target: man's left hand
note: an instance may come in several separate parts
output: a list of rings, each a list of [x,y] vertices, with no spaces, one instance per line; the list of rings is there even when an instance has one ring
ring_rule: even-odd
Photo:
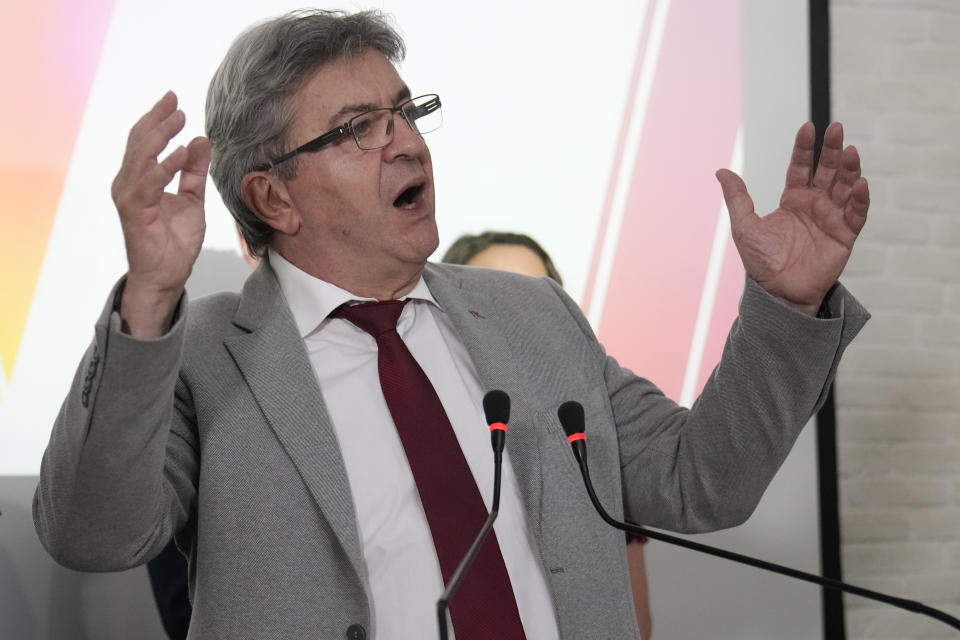
[[[815,315],[825,295],[837,280],[848,260],[855,241],[866,220],[869,203],[869,191],[866,179],[862,178],[859,154],[853,146],[843,147],[843,131],[840,123],[833,123],[827,128],[817,169],[811,178],[814,156],[815,133],[814,124],[807,122],[798,131],[779,207],[768,215],[760,217],[742,179],[731,171],[722,168],[717,174],[730,216],[733,238],[748,275],[769,292],[804,313]]]

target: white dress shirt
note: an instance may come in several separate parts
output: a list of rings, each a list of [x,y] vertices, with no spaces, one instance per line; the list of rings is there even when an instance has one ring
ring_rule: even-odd
[[[377,368],[377,344],[370,335],[343,319],[327,317],[344,302],[365,299],[305,273],[271,250],[269,257],[305,345],[344,459],[356,512],[368,579],[367,586],[377,638],[422,640],[437,637],[436,604],[444,586],[429,527],[405,453],[381,391]],[[492,499],[493,459],[488,428],[482,411],[483,390],[471,359],[453,327],[422,279],[405,298],[410,298],[398,321],[398,333],[433,385],[446,412],[488,511]],[[509,457],[504,451],[500,511],[494,527],[528,640],[557,640],[559,636],[553,606],[537,548],[527,525],[518,487]]]

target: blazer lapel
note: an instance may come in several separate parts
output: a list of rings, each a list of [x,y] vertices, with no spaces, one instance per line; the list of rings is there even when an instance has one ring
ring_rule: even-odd
[[[361,579],[365,574],[356,516],[348,479],[335,434],[301,338],[272,269],[265,260],[246,282],[234,322],[250,333],[226,338],[225,343],[269,423],[319,506]]]
[[[424,272],[424,278],[432,294],[455,327],[475,366],[482,386],[487,391],[500,388],[511,397],[511,415],[506,442],[506,447],[524,499],[524,506],[531,524],[539,529],[541,518],[540,508],[542,487],[542,476],[539,441],[534,418],[536,408],[523,383],[515,350],[505,339],[504,323],[507,317],[495,305],[491,297],[479,291],[465,289],[460,278],[442,267],[428,263]]]

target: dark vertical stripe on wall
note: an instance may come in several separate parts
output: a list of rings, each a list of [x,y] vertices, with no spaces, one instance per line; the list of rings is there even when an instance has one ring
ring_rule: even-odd
[[[817,434],[820,522],[821,569],[823,576],[842,580],[840,542],[839,501],[836,444],[836,417],[833,390],[831,389],[825,403],[817,414]],[[815,163],[818,159],[825,129],[830,122],[830,57],[829,0],[809,0],[810,48],[811,117],[817,131]],[[824,640],[846,640],[842,592],[831,589],[822,589],[823,629]]]
[[[809,0],[810,36],[810,47],[811,118],[816,127],[817,137],[815,148],[815,164],[819,159],[819,154],[825,128],[830,122],[830,90],[829,21],[828,0]]]
[[[840,534],[836,443],[836,428],[834,396],[832,388],[817,416],[817,439],[819,475],[821,565],[822,575],[838,580],[842,580],[842,571],[840,551]],[[845,621],[842,592],[836,590],[822,588],[822,601],[824,632],[824,640],[845,640]]]
[[[817,458],[819,470],[820,494],[820,569],[826,577],[842,580],[842,567],[840,561],[840,509],[839,490],[837,486],[837,420],[832,388],[823,406],[817,414]],[[823,133],[830,121],[830,23],[829,0],[810,0],[810,114],[817,131],[817,142],[814,162],[820,159],[820,146],[823,142]],[[823,605],[823,640],[846,640],[846,624],[843,612],[843,594],[832,589],[822,589]]]

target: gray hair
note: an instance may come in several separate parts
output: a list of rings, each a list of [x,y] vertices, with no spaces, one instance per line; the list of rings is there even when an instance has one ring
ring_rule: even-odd
[[[206,103],[206,134],[211,143],[211,176],[225,204],[237,222],[251,253],[261,256],[271,241],[273,230],[244,203],[241,187],[243,177],[255,167],[283,153],[293,116],[288,101],[319,67],[337,59],[346,60],[368,49],[377,50],[395,65],[406,55],[404,42],[385,15],[375,10],[349,14],[343,11],[299,10],[250,27],[236,39],[210,82]],[[273,169],[285,180],[297,176],[297,157]]]

